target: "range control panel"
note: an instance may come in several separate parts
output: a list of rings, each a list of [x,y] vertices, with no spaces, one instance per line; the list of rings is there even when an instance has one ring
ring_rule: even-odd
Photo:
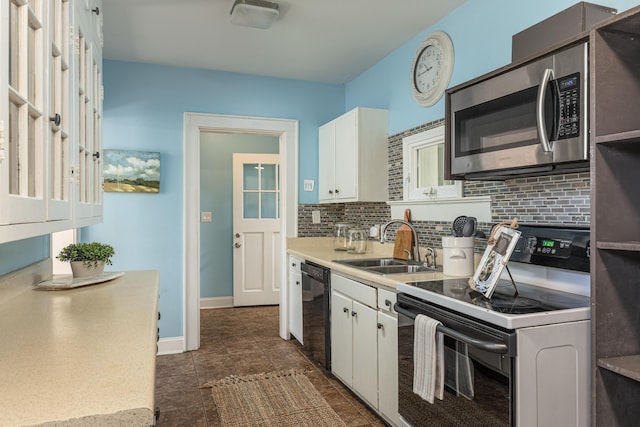
[[[528,225],[520,224],[519,229],[521,236],[509,260],[530,264],[587,272],[589,271],[590,247],[590,228],[555,226]]]
[[[531,237],[527,237],[526,248],[525,250],[529,253],[544,256],[552,256],[562,258],[567,258],[571,255],[572,241],[547,238]]]

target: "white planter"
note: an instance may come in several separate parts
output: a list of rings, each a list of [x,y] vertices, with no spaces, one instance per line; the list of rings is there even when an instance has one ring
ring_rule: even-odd
[[[85,266],[83,261],[74,261],[70,263],[74,279],[75,278],[84,278],[98,276],[102,274],[104,270],[105,266],[104,262],[100,261],[95,265]]]

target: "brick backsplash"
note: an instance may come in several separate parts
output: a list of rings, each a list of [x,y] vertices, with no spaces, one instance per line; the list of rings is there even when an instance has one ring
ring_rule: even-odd
[[[510,220],[514,217],[518,217],[521,223],[575,225],[586,226],[590,225],[590,179],[589,172],[515,179],[504,181],[464,181],[463,186],[463,196],[491,196],[492,223],[478,223],[479,228],[488,235],[492,226],[496,223]],[[298,225],[298,233],[299,237],[324,236],[331,236],[335,222],[351,222],[368,228],[375,224],[381,224],[390,219],[390,208],[385,202],[368,203],[299,204]],[[442,125],[445,120],[437,120],[389,137],[388,158],[388,192],[390,201],[400,201],[403,197],[403,161],[402,138]],[[451,222],[433,221],[414,221],[421,245],[428,246],[441,247],[441,237],[451,234]],[[312,210],[320,210],[321,224],[312,224]],[[485,239],[476,239],[476,251],[482,251],[486,243]],[[392,241],[396,225],[389,227],[387,236]]]

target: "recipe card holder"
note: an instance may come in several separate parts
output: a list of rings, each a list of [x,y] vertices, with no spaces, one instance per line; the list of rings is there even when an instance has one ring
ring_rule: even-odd
[[[518,230],[518,219],[514,218],[511,222],[505,222],[497,224],[493,227],[489,238],[487,241],[487,247],[473,276],[469,280],[470,287],[490,299],[500,278],[502,271],[506,268],[517,295],[518,295],[518,288],[507,266],[507,263],[512,253],[521,234]]]

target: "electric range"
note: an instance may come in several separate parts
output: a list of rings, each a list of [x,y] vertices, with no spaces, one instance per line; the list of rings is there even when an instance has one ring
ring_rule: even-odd
[[[530,427],[545,425],[590,425],[590,279],[589,275],[590,233],[587,228],[520,225],[519,229],[522,234],[498,285],[490,299],[471,289],[466,278],[445,278],[433,281],[414,281],[397,285],[398,340],[399,404],[400,425],[404,427],[427,425],[476,425],[480,419],[484,425]],[[416,354],[415,344],[416,320],[419,314],[438,321],[437,331],[444,336],[445,391],[443,399],[428,403],[413,392],[413,379]],[[448,371],[453,373],[447,381]]]
[[[522,234],[508,264],[509,271],[505,270],[491,299],[470,288],[467,278],[447,278],[431,281],[415,281],[397,284],[397,291],[503,328],[512,329],[590,319],[589,272],[590,233],[588,228],[522,225],[518,228]],[[513,284],[509,272],[514,280]]]

